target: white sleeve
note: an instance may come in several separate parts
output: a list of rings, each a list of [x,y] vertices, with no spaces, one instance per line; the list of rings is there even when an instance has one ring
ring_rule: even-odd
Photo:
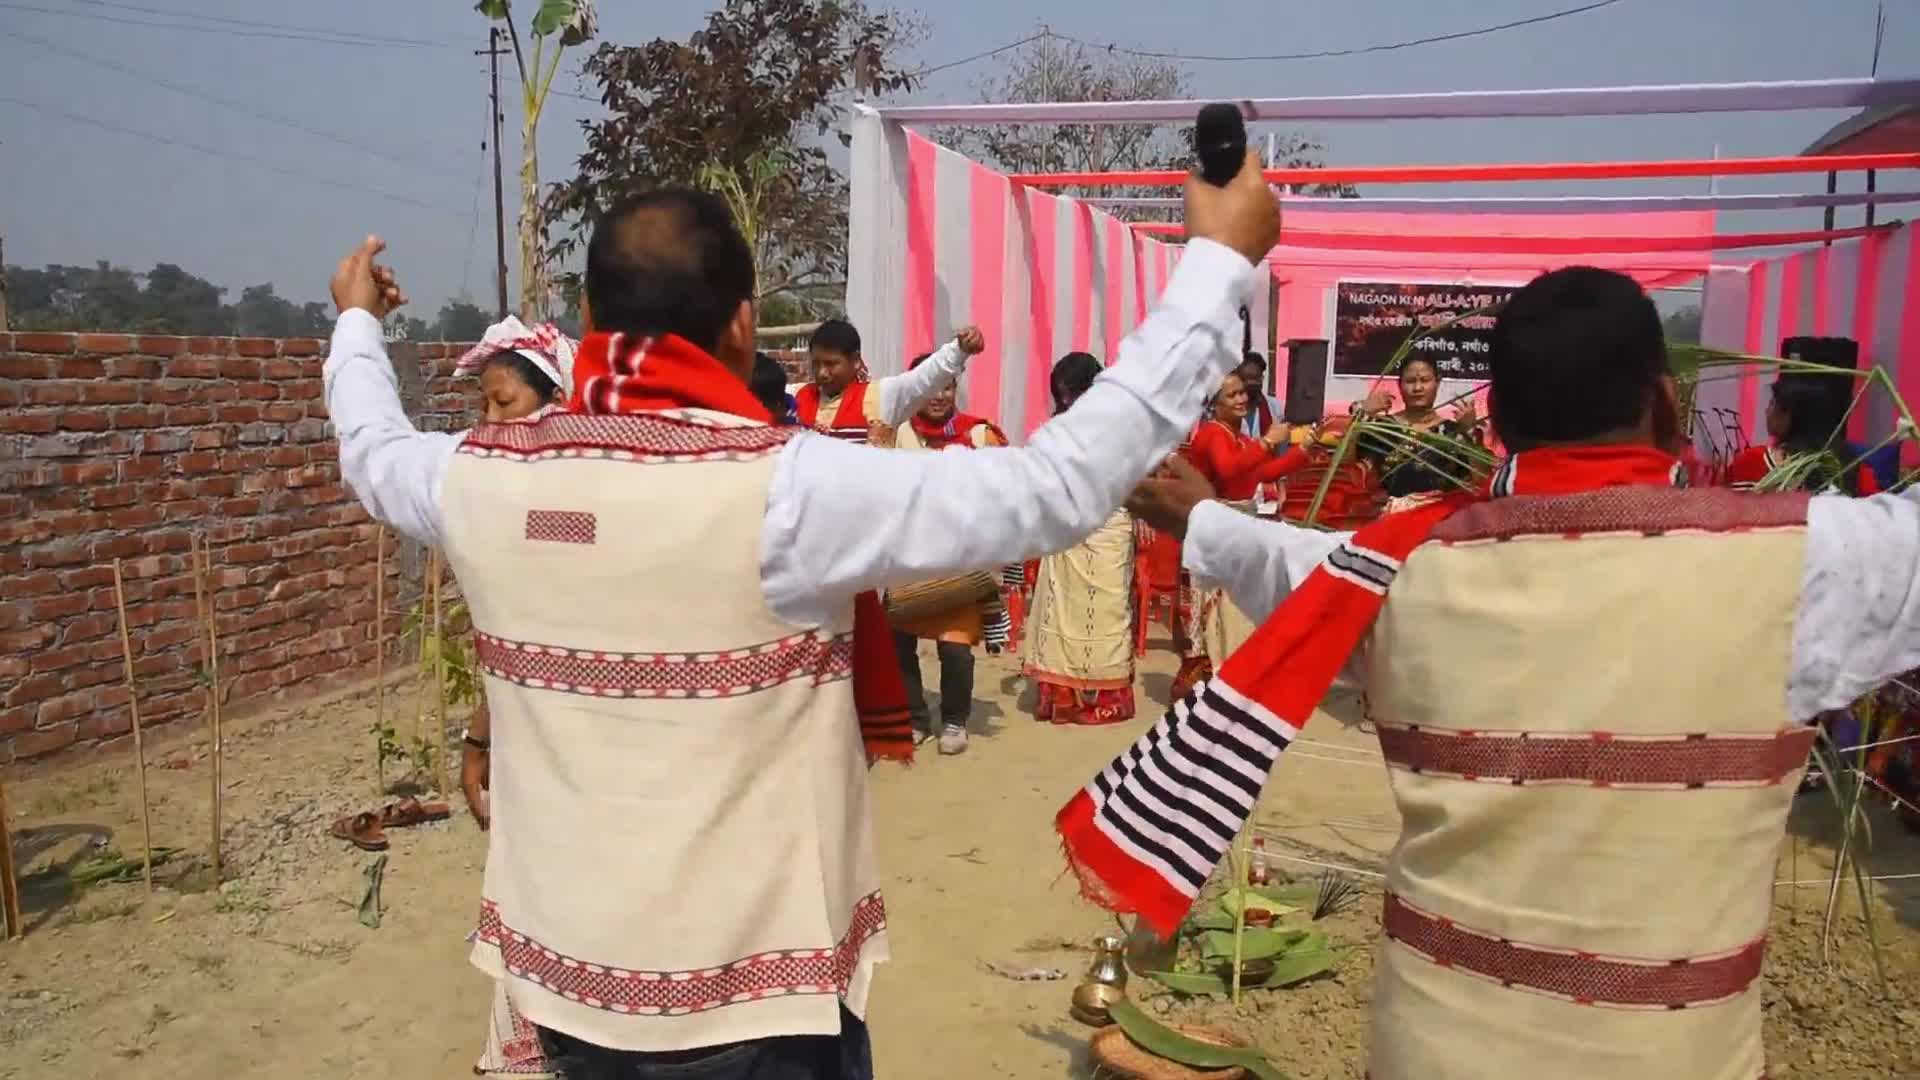
[[[802,433],[783,449],[772,480],[761,557],[763,589],[776,614],[799,625],[823,623],[856,592],[965,570],[986,569],[1071,547],[1106,521],[1140,479],[1175,450],[1198,419],[1204,399],[1238,360],[1238,307],[1255,277],[1253,264],[1230,248],[1199,238],[1190,242],[1157,308],[1121,345],[1120,357],[1066,413],[1036,431],[1026,446],[925,454],[878,449]]]
[[[880,418],[887,426],[897,428],[905,424],[931,396],[945,386],[956,382],[965,370],[967,357],[956,342],[950,341],[932,354],[927,360],[912,370],[877,380],[872,389],[879,394]]]
[[[441,538],[440,497],[445,474],[462,435],[419,432],[407,417],[399,397],[396,377],[387,355],[381,325],[370,313],[355,308],[339,315],[322,375],[325,398],[338,443],[343,480],[372,517],[423,543],[438,544]]]
[[[1857,498],[1822,495],[1810,499],[1800,600],[1795,616],[1787,702],[1791,716],[1810,721],[1823,711],[1841,708],[1895,676],[1920,667],[1920,496],[1911,488],[1906,493]]]
[[[1198,587],[1223,589],[1243,613],[1257,621],[1265,620],[1306,576],[1352,533],[1319,531],[1253,517],[1216,501],[1201,503],[1191,515],[1182,549],[1182,563]]]

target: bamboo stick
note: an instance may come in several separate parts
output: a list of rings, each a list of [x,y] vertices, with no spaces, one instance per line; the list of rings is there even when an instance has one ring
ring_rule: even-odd
[[[125,605],[121,559],[113,560],[113,576],[126,683],[129,694],[129,704],[137,767],[137,785],[142,817],[142,865],[143,881],[148,892],[152,893],[152,846],[150,812],[145,779],[145,761],[132,654]]]
[[[193,537],[193,552],[196,598],[205,633],[203,656],[208,677],[207,686],[209,708],[210,748],[210,847],[212,871],[216,883],[220,882],[222,869],[223,803],[223,737],[218,659],[219,652],[216,617],[212,603],[211,546],[196,533]]]
[[[433,745],[439,768],[440,791],[443,798],[452,798],[446,737],[447,703],[445,679],[445,645],[442,615],[442,586],[444,573],[436,557],[436,573],[433,580],[431,597],[433,630],[435,643],[434,681],[437,700],[436,718],[433,730]]]
[[[11,836],[10,820],[5,799],[4,785],[0,783],[0,920],[4,920],[4,934],[0,936],[0,940],[8,940],[22,936],[24,929]]]
[[[384,769],[385,757],[383,749],[386,713],[385,708],[385,611],[384,528],[376,523],[374,530],[376,548],[375,581],[374,639],[376,646],[376,758],[377,795],[385,795]]]

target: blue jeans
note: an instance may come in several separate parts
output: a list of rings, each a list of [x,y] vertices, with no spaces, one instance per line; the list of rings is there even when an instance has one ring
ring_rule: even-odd
[[[563,1080],[873,1080],[871,1045],[865,1023],[842,1009],[839,1036],[795,1036],[771,1038],[691,1051],[662,1053],[613,1050],[589,1044],[557,1031],[541,1028],[541,1039],[552,1069]]]

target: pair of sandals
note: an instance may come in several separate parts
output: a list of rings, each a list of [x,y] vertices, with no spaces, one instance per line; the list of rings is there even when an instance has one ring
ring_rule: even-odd
[[[365,851],[376,852],[387,850],[390,844],[385,834],[386,829],[407,827],[445,820],[451,816],[451,809],[445,801],[424,803],[414,798],[405,798],[386,805],[378,810],[342,816],[333,823],[330,829],[330,834]]]

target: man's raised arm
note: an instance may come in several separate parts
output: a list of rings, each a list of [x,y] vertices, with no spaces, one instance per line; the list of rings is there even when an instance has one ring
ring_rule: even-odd
[[[404,412],[378,316],[404,302],[390,271],[372,262],[385,245],[371,237],[341,264],[332,281],[332,292],[340,312],[323,372],[324,395],[337,436],[343,479],[371,516],[416,540],[431,544],[440,542],[440,487],[460,435],[418,432]]]
[[[879,394],[881,422],[892,429],[904,426],[929,398],[948,385],[956,384],[965,371],[968,358],[981,352],[984,347],[984,338],[977,328],[969,327],[960,331],[955,338],[934,351],[924,363],[907,371],[878,380],[872,389]]]
[[[815,622],[857,591],[964,570],[990,568],[1072,546],[1106,520],[1139,480],[1177,448],[1198,419],[1204,400],[1238,361],[1238,308],[1257,276],[1256,265],[1278,237],[1278,206],[1252,157],[1232,184],[1218,189],[1189,180],[1186,216],[1192,241],[1154,311],[1122,344],[1119,359],[1068,412],[1039,429],[1025,448],[934,454],[900,454],[810,437],[796,438],[782,454],[770,493],[762,559],[762,581],[776,610],[791,621]]]

